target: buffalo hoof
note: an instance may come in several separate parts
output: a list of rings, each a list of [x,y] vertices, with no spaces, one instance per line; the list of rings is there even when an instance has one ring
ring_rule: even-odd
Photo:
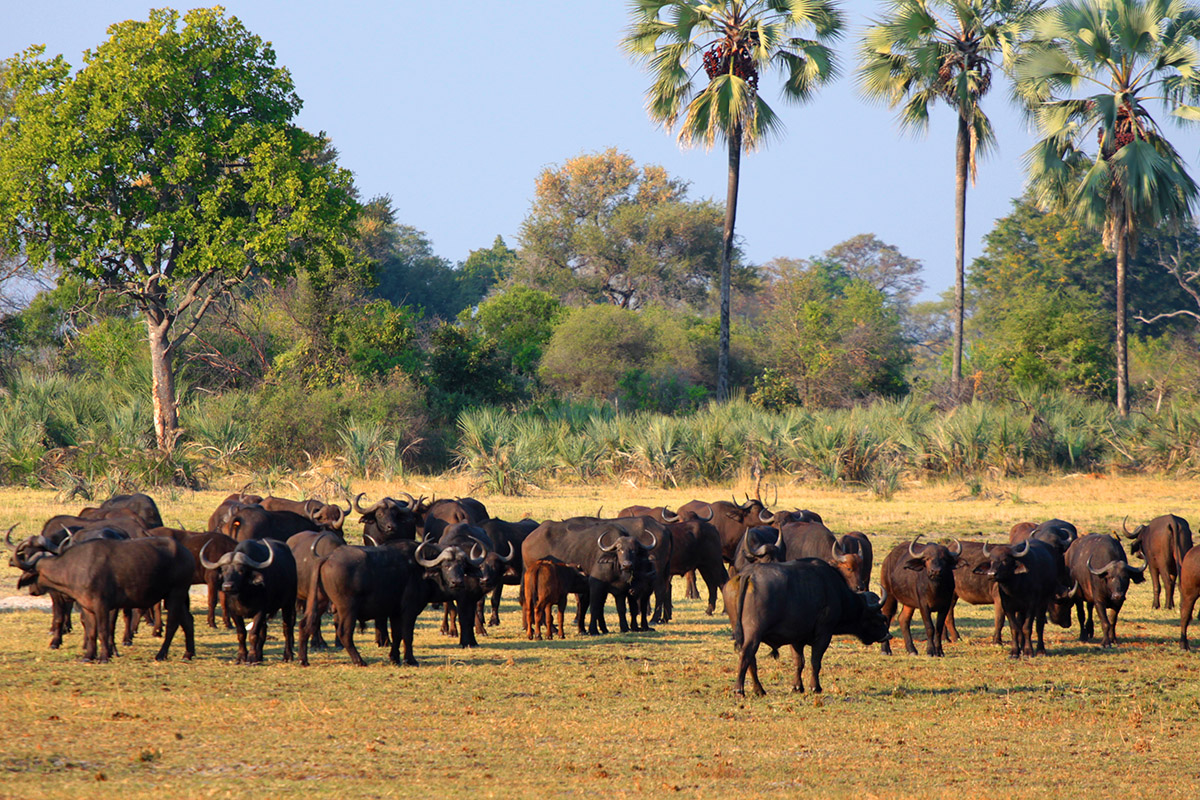
[[[301,658],[298,663],[302,667],[308,667],[309,665],[307,658]]]
[[[494,617],[490,619],[487,623],[489,627],[495,626],[499,626],[500,622],[498,618]]]
[[[61,642],[51,642],[49,646],[51,650],[56,650],[60,648],[61,644]]]
[[[414,658],[406,658],[403,663],[407,666],[418,667],[418,661]]]
[[[655,632],[655,628],[648,625],[642,628],[643,633],[644,632]]]
[[[191,661],[194,657],[194,652],[185,652],[182,658],[183,661]]]
[[[167,654],[160,653],[155,655],[155,661],[162,662],[167,660]]]
[[[744,690],[739,689],[735,689],[733,692],[734,696],[745,698],[745,694]]]
[[[713,616],[716,607],[711,605],[706,608],[706,616]]]

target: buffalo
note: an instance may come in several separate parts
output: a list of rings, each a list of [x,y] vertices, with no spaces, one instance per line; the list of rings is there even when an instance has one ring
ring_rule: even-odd
[[[782,563],[755,564],[730,579],[724,588],[726,607],[733,630],[734,644],[740,655],[735,694],[744,695],[745,675],[749,669],[755,694],[766,694],[758,678],[756,654],[760,644],[765,643],[775,651],[786,644],[792,646],[796,666],[793,691],[804,691],[802,672],[804,663],[803,646],[811,646],[812,692],[821,693],[820,671],[824,654],[834,634],[854,634],[867,645],[888,639],[888,623],[881,611],[878,598],[874,594],[853,592],[838,571],[823,560],[809,558]]]
[[[548,638],[554,639],[554,627],[551,615],[551,607],[558,605],[558,630],[560,638],[566,638],[564,625],[565,609],[569,595],[573,594],[580,599],[587,590],[587,575],[573,565],[569,565],[552,558],[544,558],[530,563],[523,576],[523,595],[525,600],[523,614],[527,638],[542,640],[541,628],[544,622]],[[577,613],[582,613],[581,600]]]
[[[1129,531],[1124,520],[1122,526],[1125,536],[1132,540],[1129,553],[1141,556],[1146,562],[1154,592],[1152,608],[1160,609],[1160,579],[1166,586],[1166,609],[1173,609],[1175,583],[1179,575],[1183,557],[1193,547],[1192,534],[1188,523],[1184,518],[1171,514],[1155,518],[1145,525],[1138,525],[1133,532]]]
[[[1109,647],[1117,642],[1116,627],[1117,617],[1126,597],[1130,582],[1139,583],[1144,581],[1144,568],[1134,568],[1128,564],[1124,549],[1119,541],[1107,535],[1093,534],[1076,539],[1067,551],[1066,558],[1071,577],[1077,586],[1073,599],[1080,626],[1080,641],[1089,641],[1094,633],[1093,611],[1098,613],[1103,631],[1101,647]],[[1086,623],[1084,615],[1085,604],[1087,608]]]
[[[926,653],[931,656],[942,656],[946,615],[953,604],[955,581],[954,568],[963,548],[956,538],[951,547],[926,542],[918,551],[919,534],[912,542],[896,546],[885,558],[881,568],[880,579],[885,598],[882,605],[882,611],[889,624],[899,605],[903,606],[899,621],[906,651],[911,654],[918,653],[912,639],[910,626],[914,611],[919,610],[925,627],[927,644]],[[881,647],[884,653],[891,654],[890,642],[884,641]]]
[[[1179,578],[1181,626],[1180,643],[1183,650],[1189,650],[1188,635],[1188,628],[1193,615],[1194,607],[1197,599],[1200,595],[1200,547],[1193,547],[1186,552],[1182,561]]]
[[[983,561],[974,568],[974,572],[991,577],[996,583],[1001,606],[1009,623],[1013,640],[1009,656],[1017,658],[1023,654],[1031,656],[1045,652],[1043,634],[1048,605],[1058,593],[1057,569],[1054,552],[1050,546],[1031,538],[1016,545],[984,545],[982,551]],[[1038,642],[1035,650],[1032,642],[1035,625]]]
[[[286,544],[274,539],[247,539],[239,542],[234,551],[227,553],[214,562],[208,560],[203,549],[200,554],[201,562],[206,569],[220,570],[221,588],[236,626],[238,646],[236,663],[262,663],[267,630],[267,619],[277,613],[281,616],[285,642],[283,658],[285,662],[292,661],[296,615],[297,579],[295,558]],[[252,618],[252,649],[247,648],[246,618]]]
[[[423,507],[421,501],[403,492],[407,500],[396,500],[387,496],[364,509],[360,504],[360,500],[365,495],[361,493],[353,499],[353,507],[361,515],[359,520],[363,525],[363,542],[368,545],[380,545],[394,541],[415,541],[420,520],[417,512]]]

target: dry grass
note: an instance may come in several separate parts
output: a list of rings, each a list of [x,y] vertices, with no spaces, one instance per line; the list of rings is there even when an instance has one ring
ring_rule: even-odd
[[[2,797],[223,797],[309,793],[336,797],[645,795],[852,797],[1042,797],[1099,791],[1115,796],[1194,797],[1200,772],[1196,719],[1200,704],[1200,657],[1177,650],[1178,614],[1150,609],[1148,587],[1135,589],[1120,622],[1121,646],[1109,652],[1075,642],[1072,631],[1048,630],[1049,657],[1013,662],[986,641],[991,609],[966,609],[959,624],[970,639],[947,647],[947,658],[886,657],[851,640],[835,640],[823,670],[825,696],[789,694],[791,659],[760,660],[767,698],[740,700],[730,694],[735,663],[724,618],[704,618],[700,601],[677,601],[677,622],[650,633],[540,643],[518,638],[519,609],[507,599],[502,622],[476,651],[462,651],[436,632],[434,612],[424,614],[415,641],[420,668],[394,668],[375,647],[363,647],[371,666],[353,669],[340,652],[317,653],[310,668],[279,664],[281,642],[271,639],[267,667],[234,667],[232,634],[198,627],[197,660],[156,664],[151,643],[142,637],[112,666],[80,665],[78,628],[60,652],[46,650],[48,614],[31,610],[0,614],[0,768]],[[1059,516],[1096,531],[1171,511],[1196,521],[1200,482],[1075,476],[1037,483],[995,482],[973,498],[961,484],[902,489],[892,501],[802,486],[781,487],[779,505],[817,509],[835,531],[862,529],[876,537],[877,561],[891,543],[920,532],[966,535],[982,530],[998,539],[1014,521]],[[625,487],[558,487],[521,498],[482,498],[497,517],[547,517],[615,510],[635,501],[676,505],[694,497],[726,497],[730,488],[661,491]],[[21,520],[24,533],[63,507],[47,492],[2,490],[5,525]],[[166,521],[197,527],[224,493],[215,491],[160,499]],[[416,480],[402,487],[413,494],[464,495],[469,487],[452,479]],[[3,568],[0,595],[14,592],[15,570]],[[354,488],[374,498],[389,487],[365,483]]]

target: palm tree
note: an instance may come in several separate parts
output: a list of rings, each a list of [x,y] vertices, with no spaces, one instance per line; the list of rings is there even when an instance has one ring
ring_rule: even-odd
[[[1116,258],[1116,300],[1117,402],[1119,414],[1129,414],[1126,291],[1127,264],[1141,227],[1181,223],[1189,218],[1198,193],[1181,157],[1165,137],[1151,110],[1170,111],[1179,120],[1200,121],[1200,108],[1183,104],[1200,96],[1200,53],[1197,49],[1200,8],[1180,0],[1069,0],[1045,13],[1015,68],[1015,90],[1030,110],[1041,138],[1027,154],[1028,181],[1042,207],[1066,210],[1083,223],[1103,231],[1103,242]]]
[[[968,176],[974,184],[977,158],[995,148],[993,126],[979,104],[992,85],[993,71],[1008,64],[1042,0],[891,0],[889,13],[867,29],[860,47],[859,85],[865,94],[899,108],[901,129],[923,131],[928,127],[930,107],[940,99],[956,112],[957,126],[955,161],[955,290],[952,383],[957,390],[962,378],[965,254],[965,209]]]
[[[812,97],[816,88],[837,76],[831,43],[840,37],[844,18],[833,0],[634,0],[631,4],[633,22],[623,42],[624,49],[647,66],[654,81],[647,93],[647,109],[651,119],[670,130],[678,126],[678,139],[685,147],[700,143],[709,148],[720,139],[728,145],[728,175],[721,272],[717,396],[723,400],[729,396],[729,318],[731,270],[741,153],[751,151],[782,130],[781,120],[758,93],[760,75],[774,66],[781,72],[783,99],[801,104]]]

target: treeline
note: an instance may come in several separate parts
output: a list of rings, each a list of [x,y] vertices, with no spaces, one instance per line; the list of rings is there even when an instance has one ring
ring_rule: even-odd
[[[750,265],[738,256],[731,350],[733,381],[744,401],[714,408],[716,331],[715,292],[722,209],[688,197],[686,184],[614,150],[573,159],[538,176],[533,204],[513,248],[499,238],[458,265],[438,256],[425,234],[401,223],[386,196],[362,204],[349,259],[276,280],[255,277],[222,295],[178,353],[181,438],[169,453],[155,448],[145,324],[134,309],[77,277],[66,276],[5,318],[0,329],[0,481],[83,490],[158,483],[202,484],[218,474],[241,471],[261,480],[318,466],[326,473],[393,478],[408,470],[466,466],[494,491],[514,492],[540,480],[639,477],[661,484],[724,480],[753,467],[869,486],[886,495],[907,475],[946,476],[1115,467],[1191,469],[1197,416],[1191,410],[1200,379],[1194,323],[1174,316],[1141,325],[1133,339],[1135,401],[1144,413],[1124,420],[1113,412],[1112,261],[1097,237],[1064,217],[1038,211],[1022,198],[987,236],[985,252],[970,269],[965,397],[948,383],[949,301],[919,302],[921,264],[866,233],[814,257]],[[1195,230],[1177,234],[1146,233],[1130,269],[1134,311],[1147,320],[1188,306],[1186,269],[1200,254]]]

